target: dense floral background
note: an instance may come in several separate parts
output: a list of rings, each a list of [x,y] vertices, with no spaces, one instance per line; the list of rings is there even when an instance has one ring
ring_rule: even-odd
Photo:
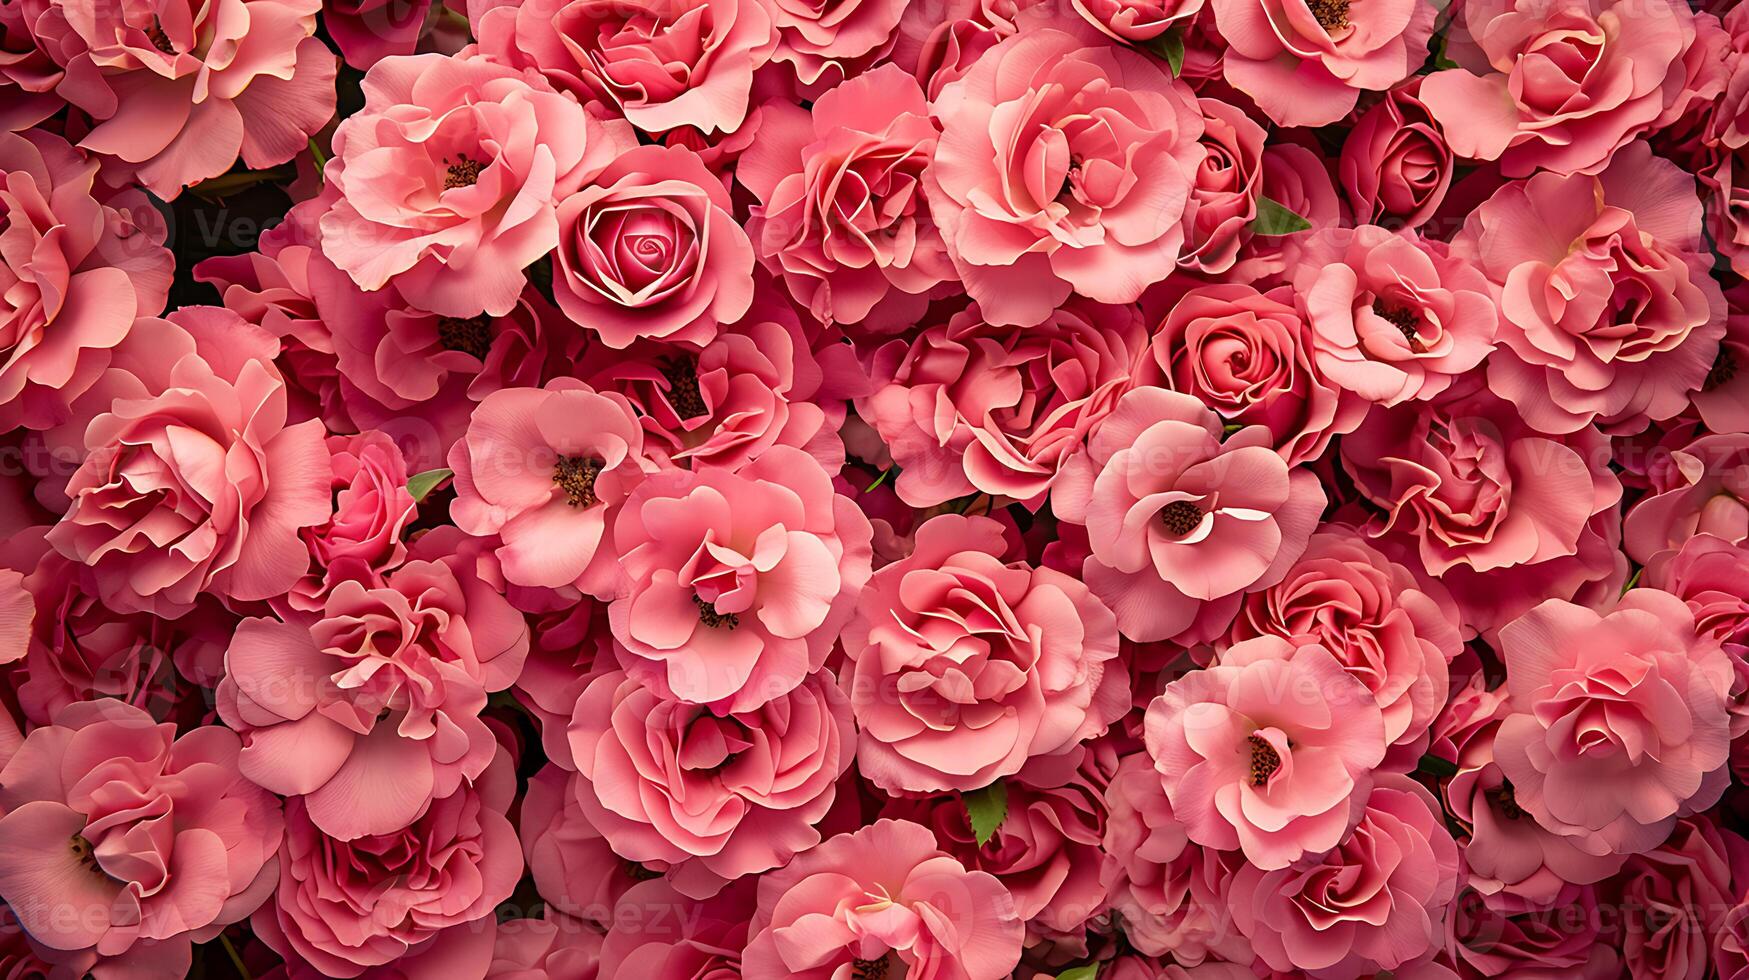
[[[1749,980],[1749,175],[1749,4],[1599,0],[0,0],[0,980],[614,980],[1474,980]]]

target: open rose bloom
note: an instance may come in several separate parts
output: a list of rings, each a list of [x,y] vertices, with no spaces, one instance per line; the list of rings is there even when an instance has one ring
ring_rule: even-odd
[[[1749,980],[1749,28],[1748,0],[0,0],[0,980],[1713,980]]]

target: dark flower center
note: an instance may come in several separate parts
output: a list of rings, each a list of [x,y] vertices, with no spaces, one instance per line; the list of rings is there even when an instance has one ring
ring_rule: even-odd
[[[1515,791],[1511,783],[1503,780],[1499,787],[1486,791],[1484,795],[1492,802],[1496,810],[1506,819],[1515,821],[1524,816],[1524,812],[1516,802]]]
[[[472,160],[465,154],[461,154],[458,162],[448,165],[444,185],[445,189],[454,189],[474,185],[485,166],[481,162]]]
[[[569,505],[573,507],[588,507],[594,505],[600,501],[594,490],[595,479],[604,467],[604,462],[598,459],[575,456],[558,457],[552,481],[564,491]]]
[[[1722,346],[1703,384],[1703,392],[1710,392],[1728,383],[1734,378],[1737,368],[1735,356],[1729,347]]]
[[[737,628],[739,624],[738,614],[731,613],[725,614],[719,613],[713,605],[695,594],[693,600],[699,609],[699,618],[701,623],[709,628],[725,627],[731,631]]]
[[[1319,24],[1329,33],[1349,26],[1348,14],[1350,5],[1349,0],[1308,0],[1308,6]]]
[[[661,877],[661,872],[655,871],[638,862],[627,860],[623,860],[624,868],[628,876],[637,881],[644,881],[651,880]]]
[[[153,46],[163,53],[171,56],[176,53],[174,46],[164,30],[158,18],[154,17],[151,23],[144,32]]]
[[[853,959],[851,977],[855,980],[884,980],[889,970],[889,962],[887,957],[876,960]]]
[[[1416,312],[1407,308],[1390,305],[1383,298],[1373,300],[1372,309],[1373,313],[1397,327],[1411,346],[1420,349],[1418,333],[1421,320]]]
[[[1264,737],[1254,734],[1247,738],[1251,749],[1250,770],[1251,785],[1259,787],[1264,786],[1272,775],[1280,768],[1281,760],[1277,751]]]
[[[1166,505],[1160,512],[1160,520],[1170,535],[1177,537],[1183,537],[1195,529],[1201,522],[1204,512],[1194,502],[1181,500]]]
[[[75,834],[69,841],[70,850],[80,864],[89,870],[96,871],[100,870],[94,851],[94,845],[86,838],[81,835]]]
[[[465,318],[444,316],[438,319],[439,341],[445,349],[467,353],[479,360],[484,360],[490,347],[492,318],[488,315],[483,314],[475,317]]]
[[[666,359],[661,370],[669,385],[667,397],[678,418],[685,420],[708,414],[698,382],[696,362],[686,356]]]

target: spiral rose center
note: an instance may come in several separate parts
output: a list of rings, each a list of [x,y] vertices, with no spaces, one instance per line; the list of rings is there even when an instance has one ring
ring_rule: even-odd
[[[1201,508],[1191,501],[1179,500],[1166,505],[1160,512],[1160,519],[1167,532],[1174,537],[1184,537],[1193,531],[1200,524],[1204,514]]]
[[[1737,368],[1737,363],[1734,355],[1728,347],[1721,346],[1718,354],[1703,384],[1703,391],[1710,392],[1728,383],[1734,378]]]
[[[171,55],[176,54],[174,46],[164,30],[159,19],[154,17],[150,25],[145,29],[144,33],[153,46],[164,54]]]
[[[1348,14],[1351,0],[1309,0],[1309,8],[1319,24],[1328,34],[1349,27]]]
[[[447,350],[463,352],[483,361],[490,347],[492,317],[483,314],[472,318],[440,317],[438,323],[440,344]]]
[[[470,159],[466,154],[460,154],[458,162],[448,165],[443,186],[447,190],[471,186],[476,184],[484,166],[481,162]]]
[[[600,501],[594,490],[595,479],[604,467],[603,460],[574,456],[564,456],[557,459],[552,482],[565,492],[568,505],[575,507],[588,507],[594,505]]]
[[[1266,785],[1270,777],[1280,768],[1281,760],[1278,752],[1264,737],[1254,734],[1247,739],[1251,749],[1250,768],[1250,779],[1253,786],[1260,787]]]
[[[678,418],[685,420],[708,414],[698,382],[696,361],[685,357],[677,357],[666,360],[661,369],[669,384],[667,397]]]
[[[701,623],[709,628],[725,627],[731,631],[737,628],[739,624],[738,614],[730,613],[726,614],[718,612],[713,604],[705,601],[702,597],[694,595],[693,600],[699,609],[699,618]]]

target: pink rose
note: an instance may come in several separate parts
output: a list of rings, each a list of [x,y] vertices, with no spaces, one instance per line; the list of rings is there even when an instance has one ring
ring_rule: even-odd
[[[1551,5],[1523,0],[1466,0],[1460,11],[1464,30],[1452,30],[1459,41],[1447,50],[1461,67],[1432,73],[1421,86],[1420,97],[1459,157],[1498,161],[1508,177],[1523,177],[1540,168],[1559,174],[1598,172],[1618,149],[1649,127],[1680,92],[1686,77],[1680,61],[1696,34],[1687,5],[1662,1],[1589,0]]]
[[[319,421],[287,425],[286,384],[270,362],[277,346],[270,336],[218,307],[182,307],[167,321],[144,318],[133,325],[139,345],[125,364],[117,364],[93,392],[104,399],[104,411],[84,430],[86,457],[66,484],[71,507],[48,535],[58,552],[89,566],[98,595],[111,610],[174,617],[192,609],[199,592],[210,591],[230,601],[254,601],[284,594],[307,571],[309,559],[299,531],[330,519],[330,463]],[[114,515],[130,515],[119,526]]]
[[[1749,443],[1749,433],[1704,434],[1671,453],[1669,470],[1629,510],[1623,526],[1625,550],[1636,562],[1649,563],[1661,553],[1680,548],[1696,534],[1706,534],[1736,545],[1749,541]]]
[[[1202,142],[1207,155],[1197,169],[1186,212],[1186,242],[1178,263],[1189,269],[1211,275],[1223,274],[1234,266],[1256,214],[1261,188],[1265,130],[1238,108],[1216,99],[1198,99],[1205,120]]]
[[[1204,8],[1204,0],[1071,0],[1072,7],[1090,24],[1115,40],[1138,46],[1157,38],[1179,25],[1188,25]]]
[[[615,551],[604,537],[617,510],[656,464],[644,455],[642,430],[623,396],[598,394],[574,379],[559,379],[543,389],[508,388],[488,396],[478,405],[465,435],[450,449],[449,464],[456,474],[456,498],[450,513],[457,526],[471,535],[499,537],[496,554],[507,580],[518,585],[554,588],[572,586],[602,598],[611,595],[616,580]]]
[[[903,0],[844,0],[827,6],[808,0],[770,0],[769,9],[779,40],[772,60],[789,66],[805,96],[816,100],[823,92],[858,74],[890,52],[895,40],[895,31],[908,4]]]
[[[760,880],[757,905],[740,973],[747,980],[825,980],[853,975],[939,977],[945,980],[998,980],[1011,972],[1019,961],[1024,931],[1009,894],[995,878],[982,871],[968,871],[957,861],[937,849],[929,830],[908,821],[880,820],[853,833],[837,835]]]
[[[1699,390],[1689,393],[1695,414],[1714,432],[1749,432],[1749,288],[1739,285],[1726,291],[1727,313],[1724,334],[1717,354]]]
[[[340,124],[332,140],[333,156],[324,172],[334,206],[320,218],[323,254],[368,292],[391,284],[411,305],[448,317],[502,316],[512,309],[527,280],[523,270],[559,244],[558,202],[636,144],[624,122],[600,122],[571,99],[510,69],[479,59],[429,55],[386,57],[371,68],[364,82],[365,106]]]
[[[1354,825],[1386,748],[1384,721],[1372,694],[1317,642],[1298,645],[1276,637],[1260,637],[1230,647],[1216,666],[1192,672],[1171,683],[1146,709],[1146,743],[1174,811],[1191,840],[1214,849],[1242,849],[1250,863],[1268,872],[1287,867],[1301,857],[1334,848]]]
[[[96,159],[88,159],[59,137],[36,129],[20,134],[0,133],[0,210],[7,218],[0,230],[0,432],[21,425],[41,429],[68,421],[70,403],[85,391],[108,364],[110,354],[138,317],[157,316],[164,308],[172,267],[171,257],[155,235],[136,225],[130,211],[150,211],[150,205],[138,191],[98,199]]]
[[[901,18],[890,59],[918,79],[928,99],[935,100],[947,85],[963,77],[986,51],[1018,31],[1019,14],[1032,0],[948,0],[941,4],[908,4]]]
[[[1691,176],[1637,144],[1624,150],[1600,177],[1543,175],[1504,186],[1469,217],[1458,253],[1473,260],[1500,290],[1500,338],[1506,349],[1489,360],[1489,386],[1514,403],[1533,426],[1550,433],[1570,432],[1595,419],[1609,431],[1636,432],[1650,420],[1667,420],[1687,407],[1689,392],[1702,386],[1717,354],[1726,305],[1708,272],[1712,263],[1701,238],[1701,209]]]
[[[1224,78],[1232,86],[1252,98],[1267,117],[1282,126],[1321,126],[1336,122],[1354,108],[1361,91],[1384,91],[1399,83],[1423,62],[1439,9],[1427,0],[1393,0],[1356,6],[1342,0],[1210,0],[1219,33],[1230,44],[1224,59]]]
[[[944,90],[932,106],[944,129],[925,182],[932,212],[965,287],[991,323],[1012,327],[1039,322],[1073,292],[1103,303],[1128,303],[1172,270],[1186,238],[1182,220],[1202,157],[1202,115],[1187,88],[1172,78],[1160,62],[1100,39],[1093,43],[1046,28],[1008,39],[986,52],[960,81]]]
[[[1088,453],[1076,457],[1053,493],[1052,504],[1059,519],[1086,526],[1092,552],[1082,571],[1088,586],[1116,613],[1119,629],[1131,640],[1142,642],[1178,638],[1180,643],[1211,639],[1230,624],[1244,594],[1276,583],[1303,551],[1327,500],[1316,476],[1304,469],[1291,469],[1269,446],[1270,432],[1262,426],[1248,426],[1227,437],[1217,415],[1188,395],[1156,388],[1139,388],[1126,395],[1093,436]]]
[[[51,958],[105,962],[120,970],[131,964],[150,976],[153,961],[167,955],[188,967],[190,942],[205,942],[227,926],[246,917],[270,895],[275,880],[282,825],[279,802],[238,774],[238,736],[219,726],[200,726],[177,738],[174,724],[156,722],[144,711],[115,699],[74,703],[56,714],[53,724],[36,727],[0,773],[0,897]],[[89,965],[68,973],[84,975]]]
[[[335,113],[336,62],[316,33],[318,0],[225,0],[219,3],[137,0],[99,6],[61,0],[45,0],[54,13],[53,40],[44,46],[67,72],[55,90],[98,122],[79,144],[87,150],[117,158],[132,169],[137,180],[162,199],[174,198],[184,186],[225,173],[241,157],[248,169],[261,170],[293,159]]]
[[[1606,892],[1623,911],[1622,953],[1629,975],[1637,980],[1681,980],[1706,975],[1713,951],[1720,946],[1728,914],[1742,894],[1749,865],[1749,842],[1702,815],[1680,819],[1669,839],[1652,851],[1631,857]]]
[[[1445,918],[1456,891],[1460,852],[1440,820],[1438,804],[1426,790],[1404,776],[1389,773],[1380,775],[1351,834],[1335,850],[1290,868],[1241,867],[1234,875],[1230,901],[1236,925],[1249,936],[1262,962],[1272,968],[1322,980],[1374,976],[1410,963],[1437,949],[1443,939]]]
[[[59,39],[55,35],[64,31],[62,13],[45,3],[0,5],[0,132],[24,132],[58,112],[67,104],[55,90],[65,77],[65,69],[50,56]]]
[[[500,752],[474,783],[459,785],[415,821],[375,835],[343,841],[323,834],[301,800],[288,801],[277,900],[256,913],[251,922],[257,936],[291,964],[294,977],[357,977],[392,963],[419,977],[419,971],[396,961],[429,949],[447,933],[479,933],[488,928],[495,906],[509,898],[524,868],[515,833],[504,813],[514,799],[516,786],[511,757]],[[459,960],[450,960],[451,977],[469,975]],[[486,932],[485,959],[490,960],[491,934]]]
[[[740,158],[735,177],[759,199],[747,228],[766,267],[781,277],[791,296],[822,322],[908,324],[920,318],[935,287],[956,277],[924,197],[923,174],[936,147],[937,131],[917,82],[896,66],[882,66],[846,82],[820,97],[809,109],[776,100],[761,109],[759,137]]]
[[[1129,707],[1124,674],[1116,668],[1118,636],[1113,615],[1082,583],[1053,570],[1002,561],[1006,548],[1000,524],[987,518],[943,514],[921,525],[911,556],[882,568],[870,581],[841,640],[849,664],[843,672],[859,727],[858,763],[862,776],[888,791],[974,790],[1018,771],[1031,758],[1061,754],[1104,732]]]
[[[323,22],[347,64],[365,71],[385,57],[413,54],[426,27],[432,0],[330,0],[323,8]]]
[[[650,980],[741,980],[741,952],[746,943],[750,922],[749,909],[755,898],[755,879],[743,880],[707,902],[688,901],[666,881],[644,882],[628,892],[604,941],[601,960],[601,977],[641,977]]]
[[[1645,565],[1642,581],[1647,587],[1671,593],[1683,599],[1694,614],[1698,632],[1722,642],[1727,652],[1740,657],[1749,644],[1749,596],[1744,595],[1739,583],[1749,572],[1749,550],[1740,543],[1731,543],[1707,533],[1696,533],[1677,548],[1658,552]]]
[[[549,909],[543,910],[542,918],[518,918],[499,924],[490,964],[484,974],[484,980],[593,980],[600,975],[598,971],[603,941],[603,935],[587,924],[572,920]]]
[[[1336,527],[1313,535],[1304,553],[1277,584],[1246,597],[1237,620],[1218,646],[1225,647],[1259,636],[1277,636],[1301,643],[1315,640],[1369,689],[1383,714],[1386,739],[1392,745],[1411,744],[1423,736],[1448,697],[1448,665],[1463,648],[1458,609],[1437,581],[1420,582],[1407,568],[1384,557],[1355,532]]]
[[[1287,210],[1305,219],[1311,228],[1283,235],[1248,235],[1243,238],[1238,261],[1226,277],[1232,281],[1255,283],[1261,288],[1277,285],[1291,278],[1291,271],[1297,267],[1304,245],[1314,230],[1332,226],[1343,222],[1343,207],[1329,172],[1329,163],[1315,151],[1294,143],[1276,142],[1265,146],[1262,161],[1261,195],[1280,204]]]
[[[1265,293],[1247,285],[1224,284],[1194,287],[1175,301],[1152,337],[1152,358],[1165,386],[1197,397],[1229,424],[1267,426],[1269,441],[1291,465],[1320,457],[1334,436],[1352,430],[1365,414],[1365,403],[1347,394],[1322,375],[1314,359],[1314,329],[1294,307],[1293,291],[1281,287]]]
[[[754,73],[770,59],[777,39],[765,4],[740,0],[652,0],[630,4],[588,0],[491,0],[468,7],[480,52],[500,63],[537,69],[561,89],[572,92],[585,102],[599,100],[618,109],[634,126],[655,134],[691,125],[708,134],[735,131],[747,116]]]
[[[858,412],[879,432],[900,471],[895,485],[902,499],[915,507],[928,507],[978,491],[1015,499],[1036,510],[1071,459],[1085,451],[1086,440],[1136,382],[1147,348],[1146,327],[1134,306],[1109,306],[1072,298],[1041,322],[1019,330],[989,324],[975,303],[954,314],[945,324],[931,323],[913,338],[892,340],[875,350],[869,367],[875,390],[857,402]]]
[[[851,500],[834,492],[829,477],[812,457],[791,447],[775,446],[738,472],[706,467],[692,472],[668,470],[649,477],[624,504],[614,524],[614,547],[625,585],[609,607],[610,622],[626,672],[662,696],[710,706],[720,712],[747,712],[794,689],[821,666],[870,574],[870,524]]]
[[[1591,855],[1632,854],[1649,850],[1667,837],[1677,818],[1711,807],[1729,781],[1726,762],[1730,733],[1725,700],[1733,668],[1715,640],[1696,635],[1693,615],[1681,600],[1667,593],[1643,588],[1631,590],[1606,614],[1558,600],[1549,600],[1500,630],[1500,649],[1514,710],[1502,723],[1494,745],[1495,761],[1513,788],[1516,805],[1549,831],[1566,836]]]
[[[795,688],[751,710],[718,715],[702,706],[663,700],[620,670],[597,675],[579,698],[569,728],[571,753],[577,769],[576,798],[585,818],[629,861],[664,863],[677,890],[695,897],[709,897],[740,876],[770,871],[821,840],[814,827],[833,805],[837,780],[849,767],[855,742],[849,707],[829,672],[816,672]]]
[[[1462,891],[1447,920],[1452,961],[1461,969],[1463,977],[1491,977],[1520,975],[1569,977],[1575,980],[1620,980],[1624,973],[1619,951],[1620,942],[1619,915],[1602,906],[1592,886],[1566,885],[1551,901],[1533,904],[1511,897],[1486,901],[1474,891]]]
[[[477,578],[467,557],[438,550],[460,535],[431,531],[411,560],[387,576],[379,587],[348,580],[331,589],[319,617],[290,622],[255,617],[240,623],[225,657],[226,674],[217,691],[219,716],[245,736],[240,764],[249,778],[279,794],[303,796],[303,813],[327,835],[345,840],[404,828],[462,782],[478,778],[493,757],[496,742],[480,715],[488,693],[504,690],[516,679],[528,650],[527,622],[487,583]]]
[[[624,348],[639,336],[700,345],[710,342],[719,324],[733,322],[746,313],[752,299],[754,253],[746,234],[732,216],[728,191],[691,150],[677,146],[642,146],[622,153],[587,186],[562,200],[558,208],[559,238],[554,273],[554,294],[559,306],[571,319],[596,333],[609,347]]]
[[[584,816],[577,799],[579,776],[550,762],[528,780],[519,804],[519,834],[525,859],[538,895],[550,911],[602,928],[615,920],[615,910],[623,895],[636,884],[661,874],[619,856],[596,826]],[[567,737],[566,718],[556,724],[561,742]],[[543,719],[543,730],[550,724]]]
[[[409,475],[404,458],[393,440],[377,429],[356,436],[330,436],[327,440],[333,472],[334,511],[327,523],[302,529],[301,533],[311,555],[313,568],[284,598],[287,607],[306,612],[320,609],[329,591],[341,581],[356,580],[372,585],[381,584],[383,574],[401,564],[406,558],[405,533],[417,515],[417,506],[407,488]]]
[[[1419,75],[1392,89],[1354,124],[1345,137],[1338,163],[1340,183],[1360,222],[1415,228],[1424,224],[1437,212],[1450,186],[1454,170],[1453,155],[1441,129],[1419,97],[1420,79]]]

